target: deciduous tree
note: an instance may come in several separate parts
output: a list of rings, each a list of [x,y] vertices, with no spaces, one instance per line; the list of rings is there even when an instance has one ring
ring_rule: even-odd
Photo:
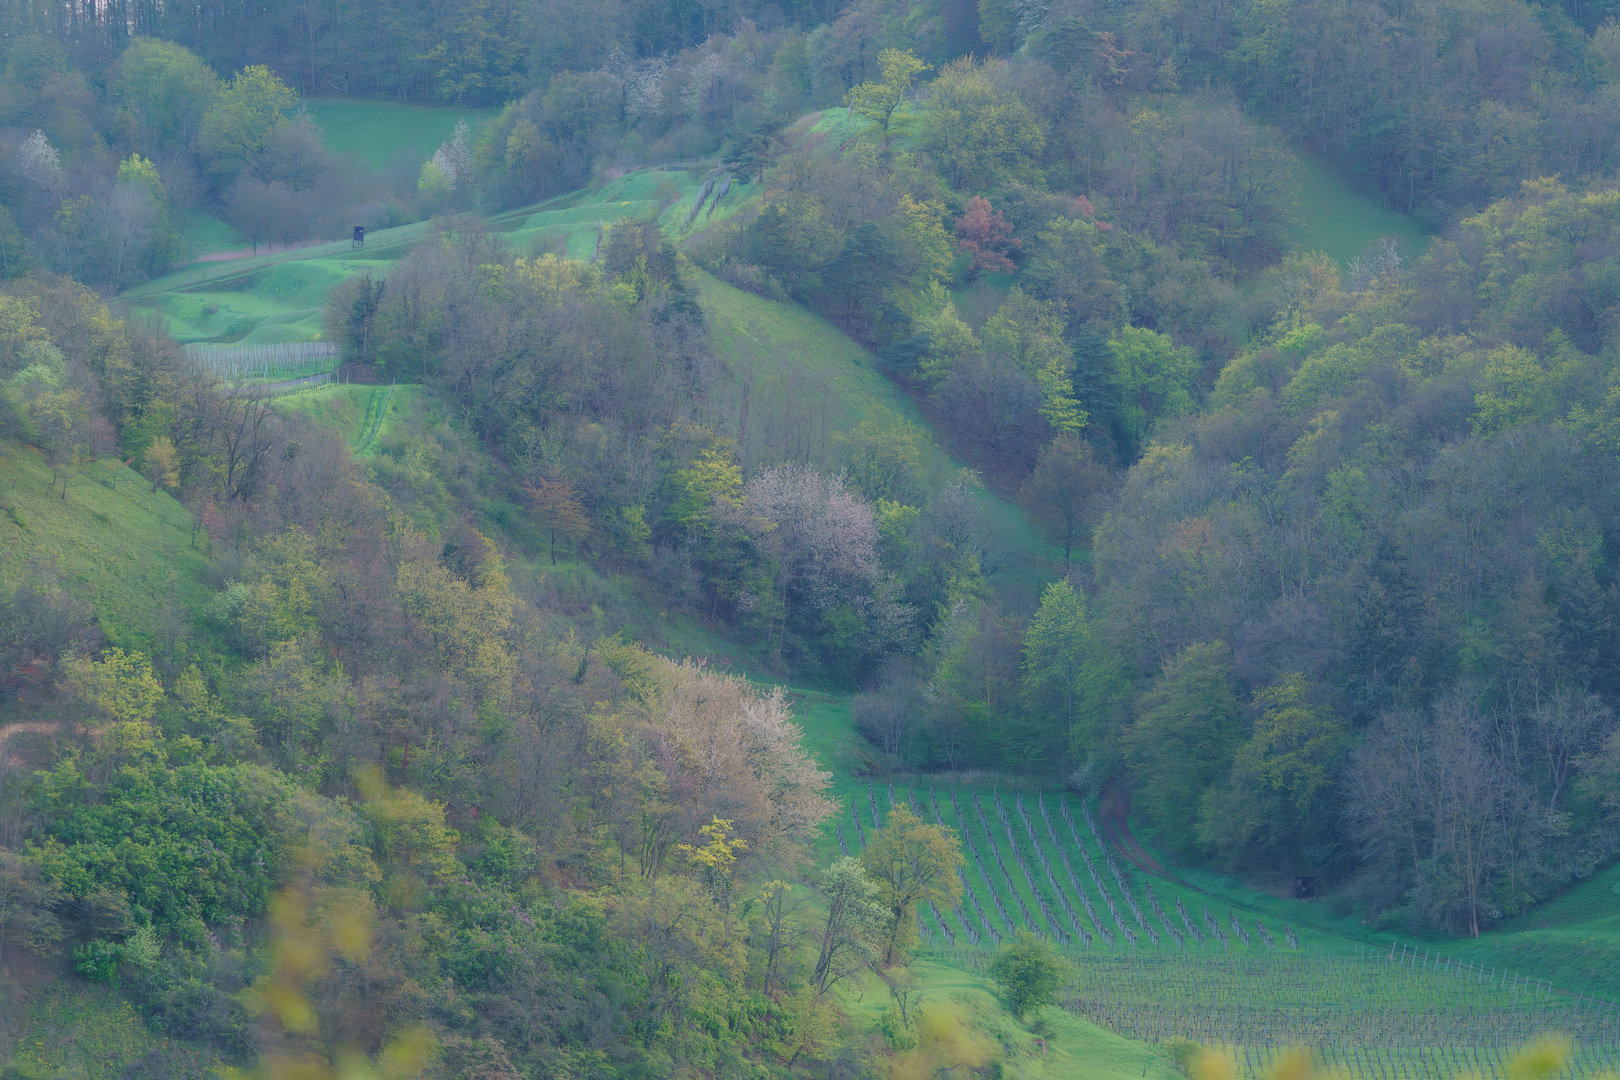
[[[213,103],[220,87],[219,79],[203,60],[178,43],[153,38],[139,38],[132,42],[119,59],[118,73],[112,84],[113,93],[125,107],[131,109],[155,145],[183,150],[198,133],[201,119]]]
[[[896,111],[912,88],[917,77],[932,67],[909,51],[890,48],[879,52],[878,63],[883,77],[879,80],[869,80],[849,89],[845,99],[851,113],[876,126],[881,133],[885,155],[889,152]]]
[[[990,68],[967,55],[945,66],[930,87],[923,122],[923,143],[945,172],[953,188],[963,191],[982,191],[1033,172],[1046,141],[1038,123],[1018,95],[997,85],[990,77]]]
[[[147,448],[144,455],[143,472],[151,483],[153,492],[157,491],[160,486],[170,490],[179,484],[179,458],[172,441],[167,435],[156,437]]]
[[[920,821],[905,804],[898,804],[891,810],[886,824],[872,835],[860,859],[880,890],[881,901],[888,911],[883,947],[884,963],[891,964],[916,933],[916,905],[929,901],[952,908],[960,901],[961,887],[957,872],[964,862],[957,836],[941,826]]]
[[[1200,841],[1236,863],[1256,847],[1276,865],[1297,865],[1302,873],[1321,870],[1309,864],[1308,849],[1322,846],[1331,823],[1325,798],[1335,784],[1349,737],[1344,725],[1331,710],[1314,701],[1305,675],[1295,672],[1274,686],[1256,690],[1254,704],[1259,713],[1248,741],[1237,750],[1229,779],[1206,793],[1199,825]]]
[[[825,994],[829,988],[876,959],[884,938],[886,917],[879,887],[868,875],[862,861],[847,856],[835,861],[821,877],[819,887],[828,904],[827,917],[820,934],[820,948],[814,971],[816,994]]]
[[[1200,803],[1207,788],[1225,774],[1242,736],[1239,707],[1232,679],[1232,652],[1223,642],[1194,644],[1168,663],[1144,695],[1138,699],[1134,723],[1124,732],[1124,743],[1135,775],[1139,801],[1160,826],[1165,843],[1180,850],[1192,850],[1196,841],[1195,827]]]
[[[1008,253],[1020,249],[1023,243],[1012,235],[1012,226],[983,196],[974,196],[968,203],[963,214],[957,218],[954,227],[959,246],[973,258],[966,274],[970,281],[983,272],[1012,273],[1016,268]]]
[[[551,565],[556,566],[557,540],[578,538],[589,532],[590,523],[586,511],[572,483],[565,478],[542,478],[524,485],[524,491],[529,503],[530,511],[548,537]]]
[[[1055,1001],[1072,967],[1051,943],[1021,928],[1012,940],[1002,945],[992,960],[989,974],[1001,987],[1011,1006],[1011,1011],[1022,1022]]]
[[[298,96],[266,65],[250,65],[242,69],[218,93],[202,117],[198,134],[198,152],[207,161],[210,172],[230,177],[242,170],[266,147],[272,135],[287,123],[286,114],[297,104]]]
[[[1077,685],[1090,643],[1092,629],[1087,616],[1084,597],[1066,577],[1048,586],[1043,595],[1040,607],[1030,621],[1024,640],[1024,682],[1026,694],[1035,697],[1050,695],[1062,701],[1066,731],[1072,744],[1075,726]]]
[[[1090,447],[1071,435],[1062,435],[1043,448],[1034,469],[1020,491],[1020,500],[1050,540],[1064,549],[1065,568],[1070,564],[1075,547],[1085,541],[1092,522],[1099,516],[1094,505],[1108,483],[1108,473],[1096,462]]]

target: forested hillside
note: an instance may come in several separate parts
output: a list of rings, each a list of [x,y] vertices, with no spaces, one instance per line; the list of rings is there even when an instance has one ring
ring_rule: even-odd
[[[1262,956],[1363,980],[1398,1075],[1452,1075],[1392,1032],[1491,1023],[1495,1044],[1569,1024],[1583,1071],[1605,1065],[1602,1000],[1552,1008],[1543,974],[1611,995],[1620,934],[1602,910],[1620,831],[1620,26],[1608,0],[1178,4],[497,2],[181,5],[141,3],[0,6],[0,953],[4,1076],[584,1077],[1166,1075],[1192,1066],[1189,1038],[1253,1046],[1382,1037],[1302,1010],[1224,1029],[1162,997],[1189,987],[1235,1018]],[[1415,944],[1468,949],[1466,1002]],[[1289,966],[1253,984],[1289,998]],[[1281,900],[1303,878],[1320,900]]]

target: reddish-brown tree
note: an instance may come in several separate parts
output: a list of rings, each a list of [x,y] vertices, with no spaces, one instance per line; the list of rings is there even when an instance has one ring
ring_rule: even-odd
[[[960,247],[974,256],[968,271],[970,281],[983,271],[1010,273],[1016,268],[1007,253],[1021,248],[1021,242],[1012,236],[1012,225],[1003,215],[993,210],[991,203],[985,198],[976,196],[967,203],[965,213],[955,221],[955,233]]]
[[[551,564],[555,566],[558,539],[582,536],[589,531],[589,519],[576,491],[571,482],[565,479],[541,479],[523,486],[531,511],[543,530],[548,534]]]

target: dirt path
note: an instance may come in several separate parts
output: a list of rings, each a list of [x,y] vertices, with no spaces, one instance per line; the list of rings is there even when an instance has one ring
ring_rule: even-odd
[[[0,753],[3,753],[5,746],[13,735],[26,733],[55,734],[59,729],[59,722],[53,721],[28,721],[13,723],[0,728]],[[12,765],[20,764],[22,759],[16,758],[8,763]]]
[[[267,244],[261,249],[249,247],[203,254],[195,257],[192,262],[224,262],[290,252],[334,242],[330,240],[311,240],[289,244]]]
[[[1111,784],[1101,795],[1098,808],[1101,828],[1106,838],[1132,863],[1144,871],[1188,888],[1194,888],[1168,872],[1144,849],[1131,832],[1128,823],[1130,803],[1129,792],[1121,786]]]

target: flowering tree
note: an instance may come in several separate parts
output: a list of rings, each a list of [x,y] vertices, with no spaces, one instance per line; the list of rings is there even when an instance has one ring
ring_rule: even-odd
[[[831,775],[819,769],[814,758],[799,744],[802,737],[780,687],[760,694],[743,680],[717,673],[694,662],[677,663],[648,655],[638,685],[647,742],[654,748],[656,765],[669,784],[670,801],[712,830],[715,819],[726,822],[727,851],[793,857],[815,842],[820,824],[834,809],[822,794]]]
[[[869,593],[878,573],[877,532],[871,508],[850,491],[843,475],[826,476],[807,466],[791,464],[763,471],[744,489],[748,510],[772,523],[771,544],[781,560],[781,588],[800,604],[821,611]]]
[[[30,180],[53,189],[61,180],[60,153],[50,144],[42,130],[36,130],[17,147],[17,158],[19,171]]]
[[[872,508],[851,491],[843,474],[827,476],[807,466],[791,464],[763,471],[745,486],[743,511],[759,531],[758,548],[767,555],[773,590],[768,606],[771,622],[768,637],[784,643],[791,624],[828,618],[847,623],[833,649],[852,648],[865,655],[890,651],[903,641],[912,611],[898,600],[898,585],[882,572],[878,550],[878,533]],[[814,625],[810,630],[821,635],[827,627]]]

